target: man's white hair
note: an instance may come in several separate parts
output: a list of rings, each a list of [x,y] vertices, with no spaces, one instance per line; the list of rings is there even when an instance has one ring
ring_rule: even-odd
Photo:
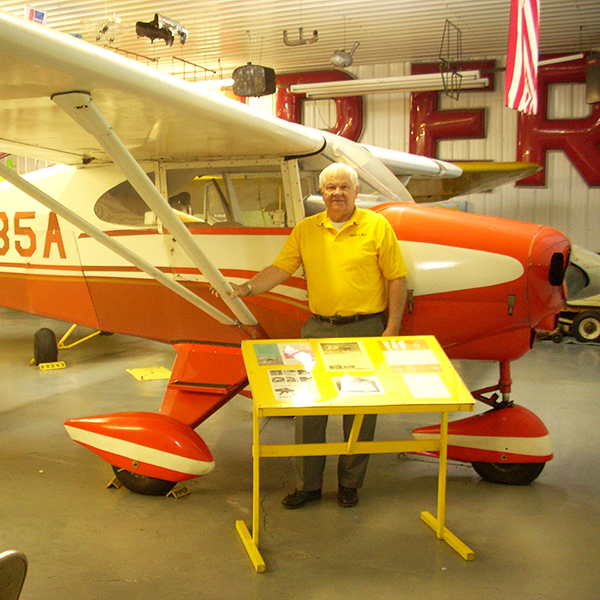
[[[346,164],[342,163],[333,163],[328,166],[320,173],[319,178],[319,188],[322,189],[327,178],[332,175],[336,174],[341,171],[345,173],[349,178],[353,186],[356,187],[359,185],[359,181],[357,172],[353,168]]]

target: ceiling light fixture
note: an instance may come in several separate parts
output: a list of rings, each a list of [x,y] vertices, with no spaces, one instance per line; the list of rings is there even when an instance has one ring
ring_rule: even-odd
[[[314,30],[311,38],[303,38],[303,29],[301,26],[299,29],[299,39],[289,39],[287,30],[283,30],[283,39],[284,43],[288,46],[294,46],[310,44],[315,43],[318,39],[318,31]]]
[[[343,49],[340,49],[335,52],[330,59],[332,64],[340,68],[345,68],[349,66],[353,63],[353,57],[354,53],[360,44],[361,43],[357,41],[350,52]]]
[[[443,91],[445,87],[441,73],[426,74],[374,79],[359,79],[306,84],[299,84],[290,86],[290,92],[298,94],[306,94],[307,98],[315,99],[386,93],[432,91]],[[481,89],[489,86],[489,79],[481,76],[479,70],[457,72],[456,75],[461,78],[461,89]]]

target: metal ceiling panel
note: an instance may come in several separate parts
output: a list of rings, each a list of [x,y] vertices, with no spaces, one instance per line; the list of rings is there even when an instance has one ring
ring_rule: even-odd
[[[361,42],[354,54],[352,67],[397,62],[435,61],[439,56],[446,19],[461,31],[463,60],[504,57],[506,53],[509,21],[510,0],[334,0],[206,0],[199,3],[179,0],[160,0],[155,3],[139,0],[66,0],[30,3],[33,7],[47,11],[47,26],[65,32],[80,35],[90,42],[104,45],[155,66],[160,70],[195,80],[229,77],[235,68],[250,62],[271,67],[278,73],[331,68],[330,58],[336,50],[343,49],[349,52],[356,42]],[[573,53],[600,48],[600,0],[541,0],[540,53]],[[182,46],[177,38],[171,47],[162,40],[136,36],[136,21],[151,22],[156,13],[177,21],[188,30],[188,39]],[[23,15],[25,3],[0,1],[0,8],[14,15]],[[288,41],[300,41],[300,27],[305,41],[318,31],[318,42],[290,46],[284,43],[283,31],[288,31]],[[451,59],[457,56],[456,39],[450,38]]]

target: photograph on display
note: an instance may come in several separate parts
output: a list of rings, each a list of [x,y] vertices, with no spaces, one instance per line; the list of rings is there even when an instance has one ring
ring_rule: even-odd
[[[273,394],[276,400],[285,401],[304,400],[317,400],[320,398],[318,388],[312,374],[304,369],[270,369],[268,372]]]
[[[345,376],[332,378],[338,391],[343,394],[364,395],[379,394],[383,394],[384,392],[382,385],[378,378],[374,377],[359,377],[348,375],[343,375]]]
[[[329,371],[373,371],[374,367],[362,342],[358,341],[336,341],[334,342],[319,342],[319,347],[325,367]]]
[[[303,365],[307,370],[311,370],[316,362],[310,343],[306,342],[294,342],[293,344],[289,343],[276,343],[258,344],[254,345],[254,349],[257,360],[258,366],[286,366]]]

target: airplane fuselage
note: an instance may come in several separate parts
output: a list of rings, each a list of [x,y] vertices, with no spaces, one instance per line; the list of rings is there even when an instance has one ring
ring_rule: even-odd
[[[562,275],[568,259],[569,240],[552,228],[393,201],[374,207],[390,221],[397,235],[409,272],[407,279],[410,296],[403,324],[403,335],[435,334],[451,357],[512,361],[530,350],[534,329],[559,312],[563,304]],[[167,343],[182,340],[236,343],[247,336],[241,328],[223,326],[32,199],[4,183],[0,195],[0,305],[98,329],[155,339]],[[120,184],[122,177],[114,167],[83,169],[57,167],[34,175],[35,184],[84,217],[110,236],[227,314],[227,306],[210,294],[208,282],[166,229],[157,224],[132,226],[112,224],[100,219],[94,210],[97,200]],[[239,223],[189,223],[189,230],[200,247],[229,281],[243,282],[274,260],[292,227],[243,226]],[[305,281],[300,271],[270,293],[247,299],[247,304],[270,338],[298,338],[302,324],[308,316]]]

